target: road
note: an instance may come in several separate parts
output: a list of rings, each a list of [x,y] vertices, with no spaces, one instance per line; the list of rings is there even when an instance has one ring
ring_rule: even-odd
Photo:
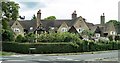
[[[8,63],[6,62],[11,63],[13,63],[17,61],[22,63],[26,62],[24,63],[31,63],[29,62],[34,63],[40,63],[40,61],[118,61],[118,51],[116,50],[112,51],[107,52],[109,51],[105,52],[96,53],[94,54],[89,53],[74,55],[55,55],[43,54],[39,54],[25,55],[20,55],[6,56],[2,57],[4,58],[2,63]]]

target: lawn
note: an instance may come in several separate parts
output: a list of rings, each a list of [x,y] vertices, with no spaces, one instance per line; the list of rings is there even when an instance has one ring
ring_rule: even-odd
[[[6,56],[15,55],[17,53],[7,52],[0,51],[0,56]]]

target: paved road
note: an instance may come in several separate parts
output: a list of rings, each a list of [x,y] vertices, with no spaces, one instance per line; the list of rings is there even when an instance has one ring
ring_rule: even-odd
[[[37,62],[41,63],[38,61],[118,61],[118,51],[116,50],[107,52],[102,53],[104,52],[100,53],[92,54],[88,53],[90,54],[86,54],[72,55],[65,55],[55,56],[43,54],[44,55],[40,54],[28,55],[16,55],[18,56],[14,55],[16,56],[3,57],[4,59],[3,58],[3,63],[8,63],[6,62],[11,63],[9,62],[14,63],[16,61],[18,61],[24,63],[24,62],[27,63],[27,62],[30,63],[30,62],[35,63],[39,63]]]

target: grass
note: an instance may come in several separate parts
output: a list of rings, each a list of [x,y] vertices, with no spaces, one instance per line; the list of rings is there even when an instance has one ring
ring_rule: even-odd
[[[0,56],[6,56],[15,55],[17,53],[10,52],[6,52],[0,51]]]

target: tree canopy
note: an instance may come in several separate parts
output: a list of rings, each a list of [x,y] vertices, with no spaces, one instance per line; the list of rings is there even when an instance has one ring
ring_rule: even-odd
[[[31,20],[36,20],[37,19],[35,15],[36,14],[33,15]]]
[[[118,33],[120,33],[120,21],[114,20],[110,20],[107,22],[105,23],[113,23],[115,27],[116,28]]]
[[[2,14],[1,18],[3,19],[0,19],[1,22],[2,20],[2,29],[3,27],[2,32],[2,40],[5,41],[13,41],[14,39],[14,34],[10,27],[8,23],[10,22],[8,21],[15,20],[13,21],[17,20],[19,14],[19,10],[17,9],[21,8],[18,6],[20,5],[14,2],[10,2],[6,1],[8,2],[2,1],[4,2],[0,2],[2,3],[1,7],[2,9],[2,13],[0,10],[0,14]]]
[[[18,6],[20,5],[14,2],[2,2],[2,23],[3,29],[8,29],[8,22],[11,20],[17,20],[19,14],[18,10],[20,7]]]
[[[18,6],[20,5],[14,2],[2,2],[2,19],[6,19],[8,21],[13,20],[17,20],[19,13],[18,14],[18,10],[20,7]]]
[[[54,16],[50,16],[46,18],[44,19],[46,20],[55,20],[57,18]]]

